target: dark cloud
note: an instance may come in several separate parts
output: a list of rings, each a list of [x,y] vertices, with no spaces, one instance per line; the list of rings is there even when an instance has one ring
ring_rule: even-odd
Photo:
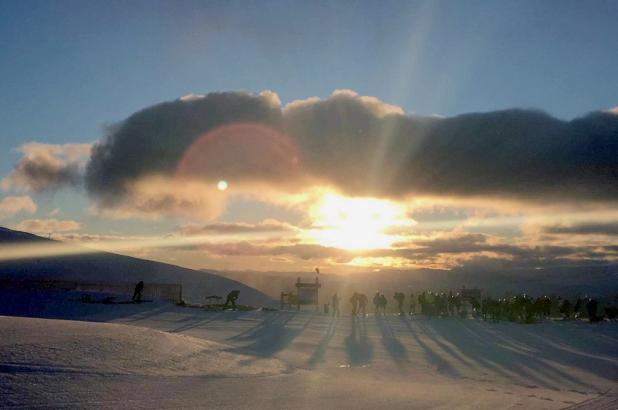
[[[561,225],[543,227],[543,232],[553,234],[567,234],[590,235],[618,235],[618,222],[611,222],[609,223],[587,223],[567,226]]]
[[[313,244],[296,244],[271,246],[260,244],[255,244],[248,241],[239,241],[237,242],[210,244],[205,244],[187,247],[186,249],[199,250],[212,254],[222,256],[290,256],[305,260],[320,260],[329,259],[337,263],[345,263],[350,261],[360,253],[354,252],[343,249]]]
[[[233,180],[248,180],[302,188],[299,176],[304,175],[336,186],[346,193],[394,197],[414,193],[442,196],[490,196],[546,201],[615,201],[618,197],[618,115],[607,112],[598,112],[570,121],[559,120],[541,112],[528,110],[510,110],[462,115],[450,118],[427,118],[405,115],[397,108],[370,97],[361,97],[349,91],[340,91],[325,99],[312,99],[294,102],[281,109],[275,94],[218,93],[160,104],[136,113],[110,131],[108,136],[94,148],[87,175],[87,185],[91,194],[110,205],[122,198],[133,181],[155,174],[173,176],[184,153],[200,136],[221,126],[234,123],[258,123],[284,136],[286,143],[269,146],[266,138],[252,140],[227,137],[224,132],[200,151],[203,164],[194,169],[198,177],[214,181],[222,175],[231,175]],[[288,141],[299,156],[286,162]]]
[[[294,227],[288,224],[274,220],[267,220],[257,224],[239,223],[216,223],[204,225],[184,225],[177,228],[176,233],[184,235],[232,234],[255,233],[289,232],[294,231]]]
[[[87,187],[89,192],[104,202],[113,203],[121,199],[127,189],[127,184],[149,175],[174,175],[180,159],[192,143],[205,133],[225,124],[248,122],[254,122],[276,127],[281,117],[280,109],[267,97],[234,92],[227,93],[212,93],[202,98],[181,99],[152,106],[134,114],[120,124],[114,126],[104,140],[94,146],[91,159],[87,169]],[[227,167],[243,166],[230,160]]]
[[[593,248],[586,246],[553,245],[531,246],[506,243],[488,235],[463,233],[397,244],[394,248],[363,250],[350,250],[314,244],[300,243],[296,244],[268,245],[263,242],[241,241],[192,245],[187,246],[187,250],[200,250],[214,255],[225,256],[285,256],[302,260],[329,261],[335,263],[348,263],[357,257],[380,258],[403,258],[415,265],[431,265],[445,267],[472,265],[492,261],[501,260],[505,265],[533,270],[539,267],[546,267],[567,265],[596,264],[600,265],[610,263],[609,258],[616,258],[618,250],[612,246]]]

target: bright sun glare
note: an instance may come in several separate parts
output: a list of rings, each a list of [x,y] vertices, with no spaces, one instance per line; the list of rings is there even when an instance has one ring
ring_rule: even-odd
[[[313,207],[310,214],[315,227],[308,232],[309,237],[319,244],[325,246],[329,246],[352,250],[383,248],[389,248],[399,237],[384,231],[390,228],[411,226],[411,221],[406,218],[406,210],[405,206],[389,201],[372,198],[350,198],[330,193],[323,196],[321,200]]]

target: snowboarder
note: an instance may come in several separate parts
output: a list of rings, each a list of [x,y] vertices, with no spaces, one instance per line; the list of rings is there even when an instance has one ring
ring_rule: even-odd
[[[232,309],[235,311],[237,309],[236,304],[236,302],[239,297],[240,290],[233,290],[232,291],[228,293],[225,305],[224,304],[224,309],[227,308],[231,303]]]
[[[144,287],[144,283],[145,282],[141,281],[136,284],[133,295],[132,300],[133,303],[140,303],[141,301],[143,291]]]

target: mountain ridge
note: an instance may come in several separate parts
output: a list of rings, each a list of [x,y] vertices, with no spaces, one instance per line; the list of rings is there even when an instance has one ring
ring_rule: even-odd
[[[272,298],[260,291],[241,282],[215,274],[211,271],[200,271],[166,263],[103,251],[94,251],[90,253],[70,255],[38,257],[4,261],[0,261],[0,278],[23,279],[56,279],[89,280],[121,282],[136,282],[141,280],[162,283],[178,283],[183,285],[183,298],[190,302],[203,302],[205,297],[214,294],[224,297],[230,290],[241,290],[239,303],[257,306],[272,306],[276,303]],[[2,245],[10,244],[40,242],[56,243],[60,246],[76,246],[59,241],[42,237],[29,233],[0,227],[0,253]]]

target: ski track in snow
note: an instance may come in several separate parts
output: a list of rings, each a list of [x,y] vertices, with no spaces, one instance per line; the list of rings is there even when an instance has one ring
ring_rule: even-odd
[[[307,312],[210,312],[158,303],[135,305],[85,305],[67,301],[27,315],[69,320],[56,320],[0,316],[0,408],[113,408],[314,409],[437,408],[498,409],[505,408],[528,409],[617,409],[616,384],[618,380],[618,327],[617,323],[548,322],[532,325],[484,322],[473,320],[410,318],[397,316],[354,318],[346,315],[338,318]]]

